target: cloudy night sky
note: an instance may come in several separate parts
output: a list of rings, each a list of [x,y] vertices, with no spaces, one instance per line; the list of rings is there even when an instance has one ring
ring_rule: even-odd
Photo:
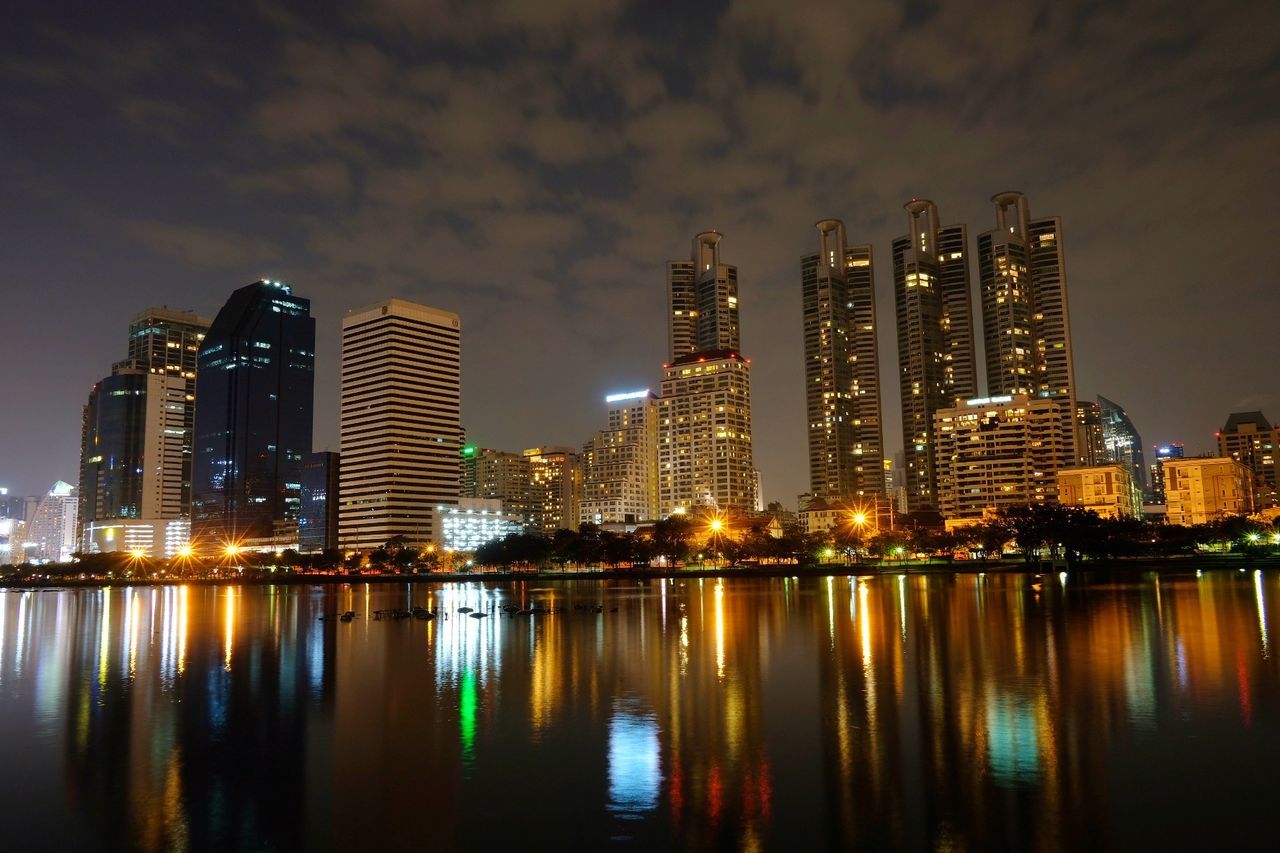
[[[1190,453],[1215,449],[1213,434],[1231,411],[1255,409],[1280,419],[1280,383],[1275,366],[1280,166],[1280,3],[1111,2],[643,2],[372,0],[319,11],[316,3],[5,3],[0,8],[0,232],[4,257],[0,331],[5,376],[0,437],[0,484],[30,495],[77,478],[80,411],[90,386],[124,356],[129,316],[154,303],[214,314],[232,290],[263,276],[283,280],[311,302],[318,324],[316,449],[337,449],[338,332],[344,311],[396,295],[460,313],[463,326],[463,416],[471,441],[499,449],[582,442],[603,425],[605,393],[657,385],[666,352],[665,261],[686,256],[696,231],[720,229],[724,261],[739,266],[743,353],[753,359],[754,446],[766,497],[793,507],[807,480],[799,258],[816,248],[815,220],[844,218],[852,241],[874,244],[886,447],[901,448],[889,241],[906,229],[902,203],[916,195],[936,201],[944,224],[967,222],[972,238],[995,225],[990,195],[1009,188],[1027,192],[1033,215],[1062,215],[1078,390],[1083,399],[1102,393],[1125,406],[1147,444],[1184,440]]]

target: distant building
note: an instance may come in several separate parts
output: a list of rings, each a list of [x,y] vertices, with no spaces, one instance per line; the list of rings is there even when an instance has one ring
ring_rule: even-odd
[[[348,312],[343,321],[340,431],[341,445],[339,530],[340,548],[375,549],[398,537],[414,546],[434,541],[434,506],[454,503],[459,499],[460,407],[460,322],[457,314],[397,299]]]
[[[466,445],[461,452],[463,479],[461,497],[500,500],[505,511],[528,524],[532,502],[531,463],[523,454]]]
[[[1103,435],[1101,406],[1097,403],[1092,401],[1076,401],[1076,440],[1077,462],[1080,466],[1090,467],[1102,464],[1108,461]]]
[[[1066,397],[1033,399],[1024,395],[971,399],[962,406],[939,410],[934,418],[937,443],[939,510],[948,522],[981,519],[991,511],[1007,506],[1052,502],[1057,498],[1056,472],[1074,466],[1074,401]]]
[[[1103,442],[1106,461],[1124,465],[1130,470],[1135,481],[1141,489],[1146,490],[1146,474],[1142,441],[1140,436],[1124,409],[1117,403],[1099,394],[1097,400],[1101,414]]]
[[[582,495],[582,470],[579,456],[572,448],[547,446],[528,449],[523,452],[529,463],[529,530],[550,534],[560,529],[578,530]]]
[[[316,553],[339,548],[339,479],[340,453],[323,451],[307,453],[303,457],[300,499],[299,534],[299,552],[304,553]]]
[[[1150,502],[1156,504],[1165,504],[1165,483],[1163,467],[1164,462],[1170,459],[1185,458],[1185,448],[1183,444],[1174,442],[1167,445],[1161,445],[1153,447],[1154,460],[1149,467],[1149,492]]]
[[[1141,518],[1143,510],[1142,495],[1126,466],[1113,464],[1099,466],[1067,468],[1057,471],[1058,502],[1063,505],[1079,507],[1096,512],[1099,516],[1107,518]]]
[[[659,406],[657,397],[648,388],[640,391],[610,395],[605,399],[609,407],[607,429],[599,432],[584,445],[582,456],[583,472],[583,495],[579,517],[582,522],[632,524],[658,518],[658,450]]]
[[[966,225],[940,226],[937,206],[930,200],[914,199],[904,206],[908,214],[908,233],[892,241],[892,251],[903,439],[902,485],[909,510],[938,508],[938,477],[933,429],[937,412],[978,394]]]
[[[456,504],[442,504],[435,507],[433,525],[433,544],[447,552],[473,552],[482,545],[523,530],[523,524],[520,518],[504,510],[500,501],[469,498],[460,498]]]
[[[39,502],[34,514],[27,525],[26,540],[32,546],[25,556],[33,560],[63,562],[69,561],[78,548],[76,535],[77,525],[78,499],[73,486],[62,481],[57,481],[50,490]]]
[[[296,540],[302,456],[312,448],[315,330],[309,300],[297,297],[282,283],[262,280],[236,290],[218,314],[200,348],[197,380],[192,499],[192,534],[198,541],[211,539],[245,543]]]
[[[848,509],[838,502],[828,501],[820,497],[814,497],[805,504],[798,514],[800,523],[806,533],[813,534],[823,534],[850,525],[850,513]]]
[[[801,272],[810,483],[812,493],[828,500],[868,499],[887,492],[884,482],[884,455],[882,430],[872,247],[868,245],[848,246],[843,222],[830,219],[818,222],[819,252],[802,257]]]
[[[171,559],[183,553],[190,544],[190,523],[188,518],[126,518],[94,521],[82,526],[81,551],[88,554],[125,552],[145,557]]]
[[[1217,433],[1218,451],[1220,456],[1229,456],[1251,469],[1258,508],[1265,508],[1280,505],[1280,496],[1277,491],[1277,447],[1280,443],[1280,427],[1273,427],[1260,411],[1231,413],[1221,432]]]
[[[1252,471],[1239,461],[1228,457],[1199,457],[1167,460],[1163,463],[1168,523],[1186,525],[1202,524],[1232,516],[1251,513],[1254,509]]]

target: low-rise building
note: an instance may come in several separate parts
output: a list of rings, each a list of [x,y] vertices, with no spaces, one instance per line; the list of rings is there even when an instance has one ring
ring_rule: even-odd
[[[1247,514],[1253,511],[1253,472],[1249,467],[1229,457],[1198,457],[1181,459],[1171,458],[1163,462],[1168,523],[1190,525],[1207,523],[1235,515]]]
[[[1063,469],[1057,472],[1058,502],[1063,505],[1079,507],[1096,512],[1099,516],[1107,518],[1140,518],[1143,508],[1141,491],[1126,466],[1121,464],[1111,464]]]
[[[126,552],[141,557],[170,559],[187,553],[190,545],[190,520],[186,518],[128,518],[92,521],[84,525],[81,540],[81,551],[86,554]]]
[[[457,504],[439,504],[434,508],[433,544],[444,551],[473,552],[482,545],[523,530],[523,524],[519,516],[504,510],[501,499],[460,498]]]

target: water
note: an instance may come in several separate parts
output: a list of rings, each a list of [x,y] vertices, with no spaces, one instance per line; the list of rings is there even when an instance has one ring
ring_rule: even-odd
[[[996,574],[839,578],[242,587],[153,587],[3,592],[0,596],[0,845],[4,849],[365,849],[395,845],[485,849],[716,848],[788,850],[822,848],[1226,849],[1266,843],[1280,740],[1280,675],[1275,647],[1280,573],[1222,571],[1176,577],[1095,578]],[[412,604],[439,607],[450,619],[375,621],[372,611]],[[509,617],[497,607],[537,602],[562,613]],[[350,609],[360,616],[349,624],[318,617]],[[480,620],[455,612],[464,605],[492,615]],[[600,602],[603,614],[574,608]]]

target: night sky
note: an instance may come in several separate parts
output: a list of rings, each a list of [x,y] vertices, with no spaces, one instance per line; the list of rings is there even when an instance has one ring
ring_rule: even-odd
[[[807,482],[799,258],[816,247],[816,220],[844,218],[852,241],[875,245],[886,447],[901,447],[889,242],[906,228],[902,202],[919,195],[938,202],[943,223],[967,222],[972,237],[995,224],[990,195],[1011,188],[1028,193],[1032,215],[1062,215],[1078,390],[1083,399],[1100,393],[1126,406],[1146,444],[1184,440],[1190,453],[1215,449],[1213,435],[1233,409],[1280,415],[1275,363],[1280,165],[1280,2],[845,3],[370,0],[323,13],[313,4],[0,2],[0,32],[0,362],[5,366],[0,421],[0,484],[30,495],[77,478],[80,413],[88,388],[125,355],[128,317],[154,303],[214,314],[232,290],[263,276],[283,280],[311,301],[318,324],[316,449],[337,449],[338,334],[343,311],[397,295],[462,315],[464,423],[474,443],[513,451],[544,443],[577,446],[603,425],[605,393],[657,385],[666,350],[665,261],[685,257],[697,230],[720,229],[724,262],[739,265],[743,352],[753,360],[755,454],[767,498],[792,506]]]

